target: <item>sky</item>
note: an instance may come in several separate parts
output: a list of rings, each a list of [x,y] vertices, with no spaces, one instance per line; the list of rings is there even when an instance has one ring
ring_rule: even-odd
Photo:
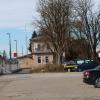
[[[29,40],[31,37],[32,33],[35,29],[35,27],[33,27],[32,22],[39,17],[38,16],[38,15],[36,11],[37,7],[37,0],[0,0],[0,52],[3,52],[4,49],[8,54],[9,50],[9,35],[8,37],[7,33],[10,33],[11,37],[12,54],[13,53],[14,53],[16,49],[15,42],[14,40],[17,40],[18,48],[18,54],[21,55],[22,53],[22,47],[23,49],[24,54],[26,54],[26,38],[27,36],[27,41],[29,44]],[[100,0],[94,0],[95,4],[96,2],[96,8],[99,3],[100,5]]]
[[[29,44],[29,40],[32,34],[32,33],[35,29],[32,24],[32,23],[37,16],[36,8],[37,6],[36,7],[37,3],[37,0],[0,0],[0,51],[1,53],[4,49],[8,54],[9,50],[9,35],[8,37],[7,33],[10,33],[11,37],[11,41],[12,53],[14,53],[16,48],[15,43],[16,42],[13,40],[17,40],[18,48],[18,52],[20,56],[22,52],[22,46],[23,48],[24,55],[26,52],[26,38],[27,36],[27,41]]]

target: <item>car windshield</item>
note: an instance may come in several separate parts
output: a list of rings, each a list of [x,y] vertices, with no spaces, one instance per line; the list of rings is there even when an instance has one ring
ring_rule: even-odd
[[[93,69],[100,69],[100,65],[95,68]]]

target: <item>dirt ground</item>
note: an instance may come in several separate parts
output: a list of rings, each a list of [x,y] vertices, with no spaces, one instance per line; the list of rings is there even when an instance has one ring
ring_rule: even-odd
[[[0,79],[0,100],[100,100],[100,88],[95,88],[91,85],[88,85],[82,82],[82,73],[74,72],[70,72],[66,73],[45,73],[31,74],[27,74],[11,75],[1,76]]]

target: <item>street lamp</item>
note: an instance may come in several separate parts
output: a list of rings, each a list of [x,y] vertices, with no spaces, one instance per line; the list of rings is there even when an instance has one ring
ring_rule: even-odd
[[[12,58],[11,53],[12,55],[11,50],[11,34],[9,33],[6,34],[9,36],[9,50],[10,62],[9,70],[11,71],[12,70],[11,67],[11,62]]]
[[[14,40],[16,44],[16,56],[15,54],[17,63],[17,69],[18,67],[18,62],[17,58],[18,56],[17,45],[17,40]]]
[[[26,34],[26,53],[28,56],[28,38]]]
[[[18,57],[17,46],[17,40],[14,40],[16,44],[16,59]]]

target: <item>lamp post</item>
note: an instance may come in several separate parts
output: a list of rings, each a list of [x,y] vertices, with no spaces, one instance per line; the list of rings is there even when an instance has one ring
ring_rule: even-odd
[[[10,58],[10,62],[9,66],[10,64],[9,68],[10,72],[12,70],[11,67],[11,62],[12,58],[11,53],[12,55],[11,50],[11,34],[9,33],[6,34],[9,36],[9,54]]]
[[[18,56],[17,45],[17,40],[14,40],[16,44],[16,59]]]
[[[28,56],[28,38],[26,34],[26,53]]]
[[[23,44],[22,46],[22,57],[23,55]]]
[[[18,56],[17,45],[17,40],[14,40],[16,44],[16,55],[17,67],[18,69],[18,62],[17,58]]]

